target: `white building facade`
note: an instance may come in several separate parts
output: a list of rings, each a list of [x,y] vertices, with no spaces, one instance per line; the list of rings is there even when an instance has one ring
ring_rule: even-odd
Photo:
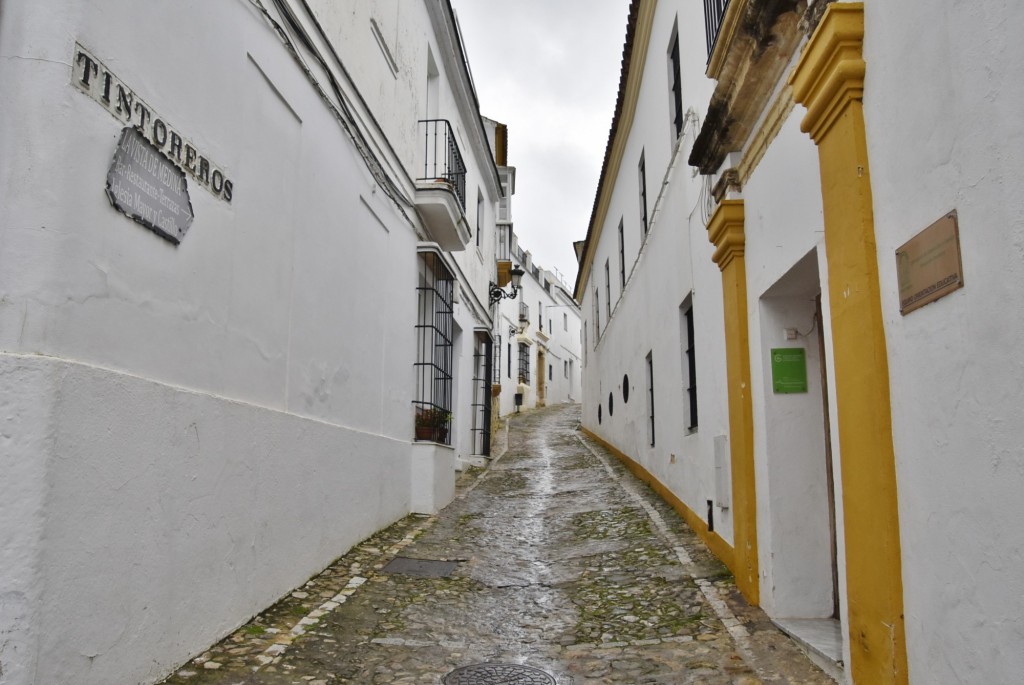
[[[1015,38],[1024,14],[1009,5],[969,9],[948,1],[770,3],[757,0],[693,3],[639,0],[631,9],[619,103],[575,291],[585,318],[583,423],[664,494],[734,572],[739,590],[800,639],[803,625],[835,632],[835,649],[817,657],[843,683],[1012,682],[1020,671],[1024,575],[1019,566],[1022,475],[1021,371],[1007,341],[1019,333],[1018,317],[1006,316],[1021,305],[1021,196],[1011,190],[1024,171],[1024,158],[1010,152],[1024,129],[1012,115],[1024,101],[1024,89],[1014,75],[1024,63],[1024,49]]]
[[[0,587],[0,681],[4,684],[153,682],[317,572],[361,539],[412,511],[433,512],[451,500],[457,461],[485,450],[487,426],[473,409],[491,385],[478,371],[492,347],[488,289],[495,277],[496,215],[502,191],[449,3],[336,2],[288,0],[221,3],[35,2],[4,2],[0,39],[0,371]],[[429,408],[435,419],[424,436],[416,431]]]
[[[514,298],[499,300],[497,323],[495,379],[499,417],[521,410],[580,401],[581,385],[581,323],[579,307],[561,282],[553,273],[534,264],[532,254],[519,246],[517,236],[512,232],[512,263],[524,272],[519,290]]]

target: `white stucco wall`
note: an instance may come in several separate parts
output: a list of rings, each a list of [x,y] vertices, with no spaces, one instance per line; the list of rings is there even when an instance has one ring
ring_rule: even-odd
[[[1017,682],[1024,667],[1024,624],[1019,620],[1024,611],[1024,531],[1018,523],[1024,518],[1024,458],[1020,449],[1024,439],[1024,366],[1016,353],[1023,328],[1020,315],[1024,277],[1024,203],[1019,192],[1024,176],[1020,112],[1024,106],[1024,85],[1019,78],[1024,62],[1024,13],[1012,2],[969,4],[951,0],[867,3],[864,55],[868,66],[864,102],[871,167],[883,310],[888,348],[899,494],[904,596],[910,673],[912,683]],[[954,208],[958,213],[965,287],[904,317],[900,315],[894,249]]]
[[[719,389],[726,386],[721,274],[711,259],[714,247],[709,243],[699,202],[702,179],[692,175],[686,161],[713,85],[703,74],[706,53],[701,7],[668,1],[657,6],[636,113],[614,187],[589,276],[583,287],[582,315],[587,325],[582,424],[641,464],[700,517],[707,520],[707,500],[713,500],[714,531],[732,543],[732,507],[724,508],[716,495],[714,437],[728,435],[727,397]],[[677,15],[682,68],[683,110],[694,109],[685,123],[681,149],[676,151],[669,99],[668,58],[671,34]],[[693,302],[698,402],[698,429],[687,431],[685,333],[680,307],[686,301]],[[653,360],[656,445],[649,444],[646,357],[650,352]],[[641,151],[645,161],[649,232],[645,241],[640,221],[638,168]],[[626,287],[620,285],[618,231],[620,219],[623,223]],[[600,289],[601,337],[596,340],[594,324],[594,288]],[[605,269],[609,262],[612,314],[609,321]],[[630,380],[628,404],[623,394],[624,375]],[[608,412],[609,394],[613,399],[613,412]]]
[[[48,3],[4,2],[0,38],[0,123],[0,428],[3,501],[0,522],[0,681],[4,684],[153,682],[343,553],[350,545],[410,511],[416,230],[376,184],[347,136],[258,11],[247,3],[137,4],[123,0]],[[177,248],[112,209],[102,189],[122,124],[71,82],[77,40],[171,124],[185,133],[235,180],[231,204],[189,183],[195,222]],[[462,279],[471,288],[486,288],[487,259],[474,257],[482,266]],[[468,330],[485,318],[477,310],[459,321]],[[448,472],[433,491],[450,498]]]

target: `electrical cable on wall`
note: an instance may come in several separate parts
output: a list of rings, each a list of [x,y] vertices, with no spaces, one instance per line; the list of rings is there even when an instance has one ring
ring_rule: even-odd
[[[260,11],[303,71],[339,124],[356,148],[376,183],[392,201],[405,220],[414,224],[404,207],[413,208],[414,204],[394,182],[385,170],[380,161],[372,150],[366,137],[360,129],[330,68],[308,37],[296,23],[281,0],[272,0],[277,9],[287,20],[289,25],[326,74],[333,92],[339,102],[334,102],[300,54],[285,28],[272,16],[260,0],[247,0]]]

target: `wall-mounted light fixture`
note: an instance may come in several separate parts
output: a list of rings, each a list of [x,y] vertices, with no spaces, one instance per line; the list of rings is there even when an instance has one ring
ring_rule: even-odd
[[[521,283],[521,279],[525,272],[517,265],[510,271],[512,292],[510,293],[505,291],[494,282],[490,282],[489,298],[489,302],[492,306],[503,298],[512,299],[517,296]]]

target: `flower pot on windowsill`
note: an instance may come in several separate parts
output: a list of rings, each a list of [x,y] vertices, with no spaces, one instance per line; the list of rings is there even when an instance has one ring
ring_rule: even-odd
[[[417,441],[430,441],[442,443],[447,443],[449,423],[451,416],[450,412],[439,408],[417,408],[415,420],[415,437]]]

